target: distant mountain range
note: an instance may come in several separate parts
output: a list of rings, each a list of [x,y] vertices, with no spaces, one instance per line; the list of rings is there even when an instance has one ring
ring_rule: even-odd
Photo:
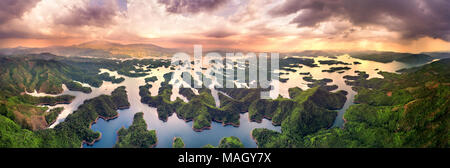
[[[56,46],[41,48],[25,48],[27,47],[8,48],[0,49],[0,54],[7,55],[35,54],[46,53],[51,53],[56,55],[65,56],[76,56],[89,57],[112,58],[134,58],[157,57],[169,57],[180,50],[175,49],[165,48],[151,44],[130,44],[126,45],[122,44],[109,42],[105,41],[90,41],[82,44],[69,46]]]
[[[341,50],[343,51],[335,50],[307,50],[300,52],[294,52],[282,54],[285,56],[306,56],[310,57],[323,56],[333,58],[340,55],[348,54],[352,57],[365,60],[369,60],[374,61],[386,63],[394,61],[409,63],[421,63],[428,62],[434,59],[439,59],[450,58],[450,52],[427,52],[415,54],[409,53],[405,53],[385,51],[373,51],[369,50],[365,51],[351,51]]]
[[[174,54],[178,52],[186,52],[192,54],[192,51],[183,51],[182,49],[170,48],[166,48],[151,44],[122,44],[104,41],[91,41],[85,43],[69,46],[54,46],[42,48],[29,48],[25,47],[7,48],[0,49],[0,54],[7,55],[39,54],[42,53],[50,53],[55,55],[64,56],[92,57],[101,58],[146,58],[150,57],[157,58],[169,58]],[[291,56],[308,56],[312,57],[319,56],[334,57],[345,54],[348,54],[356,58],[381,62],[390,62],[394,61],[407,62],[427,62],[434,59],[450,58],[450,52],[428,52],[416,54],[378,51],[358,51],[336,50],[304,50],[306,51],[296,52],[281,53],[280,57]],[[209,52],[219,52],[224,56],[226,52],[239,52],[248,53],[249,51],[236,50],[232,49],[218,49],[210,50],[204,49],[204,53]]]

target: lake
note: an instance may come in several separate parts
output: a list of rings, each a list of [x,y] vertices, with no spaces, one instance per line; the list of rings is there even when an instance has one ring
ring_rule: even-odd
[[[50,129],[64,120],[67,116],[78,108],[85,100],[93,98],[103,94],[110,94],[116,88],[120,86],[125,86],[128,94],[128,99],[131,105],[129,109],[122,110],[118,110],[119,117],[115,119],[107,121],[99,118],[98,122],[92,125],[92,130],[101,132],[102,138],[91,146],[87,145],[82,146],[86,148],[109,148],[113,147],[117,139],[117,131],[123,127],[128,128],[132,123],[134,114],[142,111],[149,130],[156,130],[157,138],[158,142],[156,148],[171,148],[173,137],[181,137],[187,147],[201,147],[207,144],[217,146],[221,138],[231,136],[236,136],[241,140],[245,147],[252,148],[257,147],[250,134],[253,129],[258,128],[265,128],[281,132],[281,126],[273,126],[271,121],[266,119],[259,123],[249,121],[248,113],[240,114],[240,127],[229,126],[224,126],[220,123],[212,122],[211,129],[200,132],[193,131],[192,126],[193,122],[186,122],[175,115],[170,116],[166,122],[159,120],[156,109],[140,102],[139,87],[145,85],[145,78],[155,76],[159,79],[154,82],[148,82],[154,86],[150,90],[152,96],[156,96],[161,83],[164,79],[163,74],[171,72],[170,68],[162,68],[151,69],[149,76],[133,78],[121,75],[116,72],[102,69],[100,73],[107,72],[112,76],[121,77],[126,78],[121,84],[114,84],[110,82],[104,82],[100,88],[91,87],[93,92],[88,94],[80,92],[70,91],[63,85],[64,91],[58,95],[67,94],[76,96],[72,103],[54,106],[49,108],[64,107],[64,111],[59,115],[56,122],[50,126]],[[294,68],[298,72],[279,71],[287,74],[280,75],[281,78],[290,78],[286,83],[280,82],[280,95],[289,99],[288,88],[298,87],[304,90],[308,89],[307,82],[303,80],[304,75],[298,74],[301,72],[309,72],[314,79],[319,79],[328,78],[334,80],[328,85],[337,85],[339,90],[344,90],[348,92],[347,99],[343,109],[337,111],[338,115],[332,127],[342,127],[344,123],[343,116],[347,108],[353,104],[353,100],[356,93],[351,87],[345,84],[343,76],[348,75],[357,75],[355,71],[363,71],[369,74],[369,78],[382,77],[381,75],[377,74],[379,71],[392,72],[402,69],[423,65],[421,64],[408,64],[395,61],[388,63],[382,63],[357,59],[353,58],[348,55],[343,55],[336,58],[320,57],[314,57],[315,63],[321,67],[308,67],[306,66]],[[319,60],[337,60],[352,64],[353,65],[323,65],[319,64]],[[321,71],[334,67],[342,67],[345,66],[353,68],[342,73],[330,73]],[[178,89],[175,86],[170,100],[174,100],[178,97],[185,101],[188,100],[178,93]],[[219,92],[213,89],[211,90],[217,106],[221,106],[217,95]],[[34,96],[56,96],[40,93],[27,93]],[[83,87],[90,85],[82,83]],[[353,64],[356,61],[362,64]]]

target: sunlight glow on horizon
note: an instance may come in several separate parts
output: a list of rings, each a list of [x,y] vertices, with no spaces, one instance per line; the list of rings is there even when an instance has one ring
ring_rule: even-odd
[[[444,32],[450,32],[450,28],[435,27],[426,20],[415,21],[406,17],[415,14],[411,17],[429,17],[438,21],[447,21],[444,15],[423,13],[419,10],[403,14],[400,5],[397,13],[392,14],[388,9],[382,8],[366,9],[374,13],[375,18],[367,18],[363,25],[358,22],[352,22],[352,13],[345,14],[329,12],[325,18],[304,11],[308,10],[312,11],[317,9],[307,7],[310,1],[303,1],[297,2],[293,0],[280,1],[273,0],[213,1],[218,4],[187,3],[177,6],[173,6],[175,1],[163,1],[153,0],[149,1],[137,0],[128,1],[122,0],[109,1],[99,0],[84,0],[80,1],[60,0],[36,0],[34,5],[18,6],[16,11],[23,10],[22,15],[0,16],[0,48],[29,47],[70,46],[96,40],[106,41],[123,44],[153,44],[165,48],[190,48],[197,43],[208,49],[232,49],[250,51],[293,52],[308,50],[366,50],[408,52],[415,53],[437,51],[450,51],[450,36]],[[342,8],[342,13],[352,9],[339,2]],[[424,22],[421,27],[413,26],[406,24],[415,24]],[[328,6],[328,2],[320,2],[324,6]],[[441,7],[435,4],[429,7]],[[412,8],[413,4],[405,4]],[[292,1],[297,5],[288,4]],[[422,0],[413,0],[423,3]],[[370,1],[361,1],[362,4]]]

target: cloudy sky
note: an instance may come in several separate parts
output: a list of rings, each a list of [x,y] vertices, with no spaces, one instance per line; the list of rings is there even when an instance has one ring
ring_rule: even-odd
[[[291,51],[333,49],[358,50],[380,50],[410,52],[435,51],[450,51],[450,0],[77,0],[0,0],[0,47],[42,47],[56,45],[71,45],[93,40],[104,40],[125,43],[149,43],[172,48],[188,48],[195,44],[200,44],[208,48],[229,48],[259,51],[275,51],[282,52]]]

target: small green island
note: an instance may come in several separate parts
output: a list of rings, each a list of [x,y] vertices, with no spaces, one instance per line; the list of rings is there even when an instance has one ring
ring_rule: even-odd
[[[125,79],[123,77],[117,78],[114,76],[110,76],[110,74],[106,72],[103,73],[99,75],[99,79],[106,81],[108,81],[114,83],[120,83],[124,81]]]
[[[342,62],[344,61],[332,60],[319,60],[319,62],[322,66],[322,64],[325,65],[340,65],[338,64],[345,65],[351,65],[350,63]]]
[[[89,87],[85,87],[83,86],[79,83],[74,81],[69,81],[71,82],[66,82],[65,84],[67,88],[71,91],[79,91],[85,93],[91,93],[92,91],[93,90]]]
[[[244,146],[239,138],[238,138],[234,136],[229,136],[231,137],[226,137],[222,138],[219,142],[219,145],[217,147],[213,145],[209,144],[203,146],[202,148],[244,148]]]
[[[364,60],[369,60],[378,62],[387,63],[394,61],[397,61],[407,63],[425,63],[434,59],[430,56],[426,54],[414,54],[408,53],[388,52],[382,52],[374,51],[372,52],[363,52],[359,53],[357,52],[350,54],[351,56],[352,57]]]
[[[151,76],[153,77],[149,77],[144,79],[146,83],[150,82],[154,82],[157,81],[157,77],[155,76]]]
[[[172,145],[172,148],[185,148],[185,145],[182,139],[183,138],[178,137],[174,137]]]
[[[210,129],[212,121],[221,122],[225,125],[230,125],[239,126],[239,115],[241,111],[237,109],[237,104],[233,104],[234,101],[220,94],[219,97],[222,99],[226,99],[221,107],[216,107],[214,99],[211,94],[210,89],[204,88],[198,90],[198,95],[194,94],[191,89],[180,89],[180,93],[190,101],[187,103],[178,98],[174,101],[170,101],[170,97],[172,93],[172,85],[168,85],[173,73],[164,74],[164,82],[162,82],[158,92],[159,92],[157,96],[151,96],[149,89],[150,85],[145,85],[140,87],[141,102],[157,108],[158,116],[160,120],[167,121],[168,117],[175,113],[178,117],[183,119],[186,121],[194,121],[193,126],[192,125],[194,131],[201,131],[205,129]]]
[[[418,68],[413,68],[402,74],[379,72],[384,78],[377,78],[367,79],[367,74],[363,72],[357,72],[359,76],[346,76],[347,83],[353,86],[353,90],[358,92],[354,99],[355,104],[349,107],[344,116],[345,123],[344,128],[329,128],[328,123],[334,121],[324,115],[317,117],[308,117],[302,114],[290,115],[281,122],[282,133],[266,129],[253,129],[252,135],[259,147],[268,148],[284,148],[288,147],[305,148],[328,148],[332,147],[343,148],[382,148],[405,147],[421,147],[444,148],[448,147],[448,127],[450,91],[449,78],[450,59],[445,59],[428,64]],[[312,114],[321,114],[310,109]]]
[[[119,148],[150,148],[154,147],[157,143],[156,131],[154,130],[147,130],[147,125],[143,117],[144,113],[143,112],[139,112],[134,115],[134,117],[133,122],[131,126],[128,127],[130,128],[123,128],[123,127],[116,133],[118,134],[118,138],[117,142],[114,147]]]
[[[326,72],[331,73],[335,72],[340,71],[350,70],[352,68],[348,67],[331,67],[330,69],[326,70],[322,70],[322,72]]]
[[[234,136],[230,136],[232,137],[225,137],[220,140],[218,148],[244,148],[244,146],[240,140],[240,139]]]

